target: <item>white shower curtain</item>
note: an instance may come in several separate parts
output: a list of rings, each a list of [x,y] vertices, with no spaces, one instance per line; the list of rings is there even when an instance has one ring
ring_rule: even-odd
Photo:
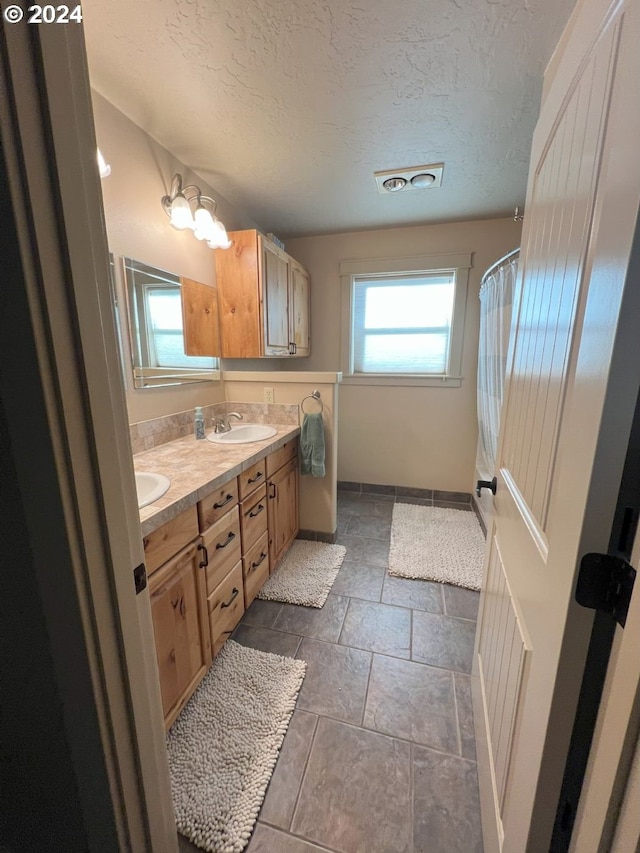
[[[477,404],[479,432],[476,467],[481,479],[490,480],[496,472],[497,446],[511,321],[512,299],[517,270],[519,253],[510,256],[486,275],[480,290],[480,330],[477,387]]]

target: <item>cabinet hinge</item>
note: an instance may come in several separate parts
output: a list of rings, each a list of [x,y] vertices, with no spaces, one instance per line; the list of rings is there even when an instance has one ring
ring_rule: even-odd
[[[143,563],[134,568],[133,572],[136,595],[142,592],[147,587],[147,578],[145,564]]]
[[[637,571],[623,558],[599,553],[591,553],[584,556],[581,560],[575,595],[577,603],[587,608],[594,609],[611,614],[620,626],[624,627]]]

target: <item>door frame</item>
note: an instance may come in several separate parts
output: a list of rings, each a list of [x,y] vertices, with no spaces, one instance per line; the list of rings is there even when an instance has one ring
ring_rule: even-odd
[[[16,296],[5,304],[0,384],[11,448],[33,558],[34,574],[48,634],[51,665],[61,698],[64,734],[76,779],[88,850],[104,849],[104,832],[116,833],[120,850],[178,851],[171,795],[148,591],[136,596],[132,568],[144,562],[124,393],[110,292],[108,251],[96,157],[96,145],[82,25],[32,27],[24,23],[2,27],[0,126],[9,200],[17,237],[14,265],[5,270]],[[43,471],[47,476],[46,513],[43,509]],[[29,379],[29,393],[18,379]],[[94,759],[102,753],[104,765]]]

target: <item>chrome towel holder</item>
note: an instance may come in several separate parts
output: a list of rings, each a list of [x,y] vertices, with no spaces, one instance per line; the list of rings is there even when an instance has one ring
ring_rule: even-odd
[[[319,402],[321,408],[319,413],[322,413],[324,408],[320,393],[318,390],[314,390],[311,394],[303,398],[300,404],[301,409],[304,414],[308,414],[307,413],[304,407],[304,402],[307,400],[312,399]]]

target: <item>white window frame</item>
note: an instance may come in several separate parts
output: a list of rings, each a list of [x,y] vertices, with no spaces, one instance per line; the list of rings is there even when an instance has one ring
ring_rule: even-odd
[[[472,263],[472,252],[451,254],[435,254],[423,256],[387,259],[351,260],[341,262],[339,266],[341,281],[341,367],[343,374],[343,385],[393,385],[447,387],[460,387],[462,382],[462,357],[469,273]],[[455,290],[449,347],[449,365],[447,374],[437,375],[432,374],[372,373],[353,373],[353,363],[354,281],[367,276],[431,274],[438,272],[455,273]]]

